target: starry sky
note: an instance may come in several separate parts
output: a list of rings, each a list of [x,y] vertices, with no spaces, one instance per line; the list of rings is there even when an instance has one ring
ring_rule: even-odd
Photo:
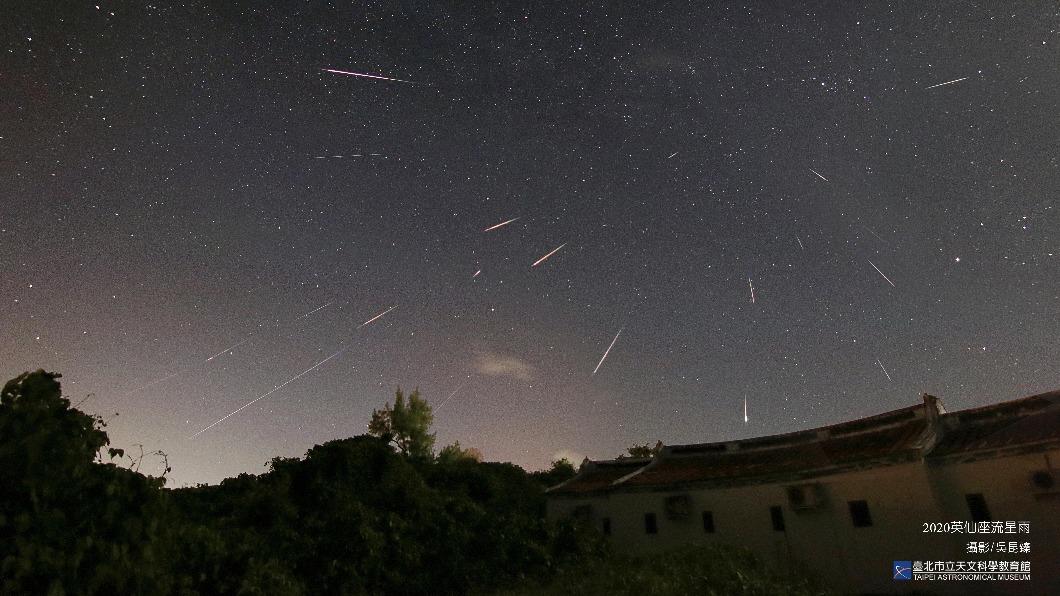
[[[555,456],[611,458],[635,442],[693,443],[790,432],[916,404],[922,391],[938,395],[952,411],[1060,388],[1060,207],[1060,30],[1060,11],[1054,2],[577,3],[453,2],[126,2],[90,1],[4,3],[0,88],[0,367],[4,380],[37,367],[60,372],[70,400],[107,419],[113,444],[168,453],[173,487],[261,471],[272,456],[300,456],[314,444],[358,434],[398,386],[416,388],[434,405],[439,446],[458,440],[494,459],[540,470]]]

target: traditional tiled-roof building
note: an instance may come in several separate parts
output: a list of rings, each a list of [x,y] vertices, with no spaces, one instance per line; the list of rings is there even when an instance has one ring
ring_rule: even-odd
[[[576,477],[549,490],[549,516],[578,516],[597,526],[619,549],[636,552],[661,550],[685,544],[718,542],[745,546],[776,562],[809,567],[824,582],[842,593],[960,592],[1045,594],[1060,585],[1060,391],[948,414],[937,398],[924,394],[923,403],[863,419],[810,430],[755,439],[665,447],[652,459],[585,460]],[[895,561],[943,563],[943,574],[978,573],[979,562],[1009,569],[1014,560],[1020,575],[1026,561],[1031,581],[927,580],[919,573],[911,581],[893,578]]]

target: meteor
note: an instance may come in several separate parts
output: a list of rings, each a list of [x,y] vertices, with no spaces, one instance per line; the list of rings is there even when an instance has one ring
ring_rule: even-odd
[[[804,247],[802,242],[798,235],[796,235],[796,238],[800,247],[800,249],[804,250]]]
[[[969,77],[963,77],[961,78],[942,83],[930,86],[925,88],[925,90],[943,86],[953,84],[967,79]]]
[[[886,369],[882,363],[878,358],[877,362],[887,377],[889,381],[893,382],[893,380]]]
[[[745,395],[744,402],[744,423],[747,424],[749,420],[748,416],[748,412],[747,399]]]
[[[894,283],[874,264],[869,260],[869,264],[887,281],[893,286],[891,287],[896,287]]]
[[[205,362],[209,362],[216,358],[229,352],[239,346],[247,342],[250,338],[248,337],[240,342],[208,358],[207,358]]]
[[[595,375],[596,373],[602,365],[604,361],[615,344],[620,334],[624,328],[620,328],[620,329],[607,349],[604,353],[593,372],[592,375]]]
[[[465,386],[469,379],[466,379],[460,383],[449,395],[440,405],[433,409],[435,413],[443,406]]]
[[[475,278],[481,274],[482,270],[480,269],[479,268],[472,276],[472,278]]]
[[[369,74],[352,72],[332,69],[320,69],[323,71],[331,73],[359,77],[383,80],[413,84],[418,84],[418,83],[411,81]]]
[[[392,311],[398,307],[395,305],[375,316],[358,326],[358,330],[359,329],[371,323]]]
[[[280,385],[275,387],[271,390],[249,402],[197,432],[187,438],[192,439],[205,432],[246,408],[276,392],[298,379],[321,366],[333,358],[344,352],[348,348],[343,348],[299,374],[286,381]]]
[[[750,291],[752,305],[753,304],[755,303],[755,294],[751,278],[749,276],[748,280]]]
[[[495,229],[499,228],[514,222],[521,218],[521,217],[516,217],[489,227],[483,230],[483,232],[488,232]]]
[[[810,167],[810,171],[816,175],[823,180],[827,182],[828,182],[828,179],[816,171],[811,168]]]
[[[674,153],[670,155],[667,159],[671,159],[672,158],[678,154],[678,152],[674,152]]]
[[[544,261],[564,247],[566,243],[564,243],[539,259],[532,264],[532,268],[537,266]]]
[[[325,304],[298,317],[296,320],[300,319],[305,318],[325,308],[334,302],[334,301]]]

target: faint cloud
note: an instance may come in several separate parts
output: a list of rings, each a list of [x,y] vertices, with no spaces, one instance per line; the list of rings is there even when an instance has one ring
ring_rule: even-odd
[[[515,357],[490,352],[478,353],[476,368],[480,374],[498,377],[508,377],[523,381],[530,381],[534,368],[528,363]]]

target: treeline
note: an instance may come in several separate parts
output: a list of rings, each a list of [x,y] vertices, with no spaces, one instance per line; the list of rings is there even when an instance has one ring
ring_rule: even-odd
[[[373,418],[380,436],[361,436],[314,446],[303,459],[273,459],[268,473],[230,478],[216,486],[164,491],[162,481],[104,461],[124,454],[110,447],[103,420],[78,411],[62,396],[57,374],[36,371],[7,382],[0,396],[0,593],[9,594],[457,594],[488,591],[552,572],[602,551],[595,537],[570,525],[545,523],[543,487],[574,471],[560,469],[561,477],[529,474],[512,464],[482,463],[456,445],[442,450],[440,458],[422,448],[429,435],[419,432],[430,418],[416,395],[400,399]]]
[[[206,594],[270,595],[335,594],[693,594],[812,594],[806,582],[762,568],[744,552],[696,548],[651,559],[635,559],[611,555],[597,531],[567,522],[547,523],[544,513],[544,490],[574,475],[573,465],[563,460],[546,472],[528,473],[513,464],[483,463],[475,451],[451,444],[435,455],[431,410],[415,391],[374,412],[368,434],[312,447],[303,459],[273,458],[266,473],[225,479],[220,485],[166,491],[163,480],[138,473],[144,454],[132,458],[109,445],[105,419],[81,412],[62,396],[57,374],[39,371],[13,378],[0,393],[0,594],[183,595]]]

